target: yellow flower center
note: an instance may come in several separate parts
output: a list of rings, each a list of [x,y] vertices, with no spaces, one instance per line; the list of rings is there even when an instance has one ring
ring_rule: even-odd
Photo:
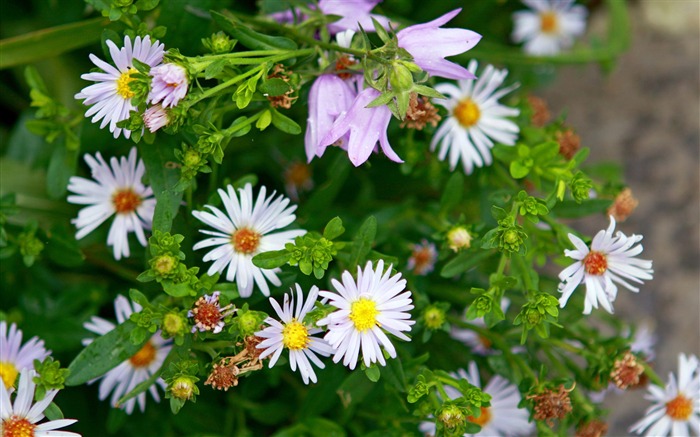
[[[0,377],[4,385],[8,389],[13,386],[19,372],[13,363],[10,362],[0,361]]]
[[[492,417],[490,410],[490,408],[486,407],[481,407],[481,413],[479,417],[470,416],[466,419],[470,422],[474,423],[483,427],[491,421]]]
[[[471,98],[467,98],[460,101],[454,109],[453,113],[460,124],[466,128],[472,127],[479,121],[481,114],[479,107]]]
[[[593,275],[599,276],[604,274],[607,269],[608,265],[607,258],[605,254],[600,252],[595,251],[591,251],[584,257],[583,262],[586,273]]]
[[[2,437],[33,437],[36,426],[23,417],[21,418],[15,415],[14,415],[9,418],[2,421]]]
[[[558,27],[558,21],[556,13],[551,11],[550,11],[540,13],[540,25],[542,33],[553,33],[557,31]]]
[[[115,192],[112,197],[112,201],[116,211],[119,214],[127,214],[135,211],[142,202],[142,198],[131,189],[127,188]]]
[[[681,394],[679,394],[672,400],[666,403],[666,415],[670,417],[674,420],[681,421],[686,421],[690,419],[692,413],[693,407],[691,399],[688,398]]]
[[[126,100],[134,97],[135,93],[130,89],[129,83],[136,79],[130,76],[136,71],[130,67],[127,71],[122,73],[116,82],[117,88],[117,94]]]
[[[291,319],[293,320],[287,323],[283,329],[282,336],[283,334],[283,345],[289,349],[296,350],[305,349],[309,342],[309,338],[308,329],[302,324],[295,319]]]
[[[156,349],[149,340],[137,353],[132,356],[129,360],[132,366],[137,368],[142,367],[147,367],[152,363],[156,356]]]
[[[239,253],[248,254],[254,253],[258,248],[261,236],[259,233],[247,228],[241,228],[234,232],[231,238],[235,251]]]
[[[360,299],[352,303],[349,318],[354,324],[356,329],[361,332],[372,328],[376,325],[378,325],[376,317],[380,312],[376,309],[376,303],[370,299],[364,298],[360,298]]]

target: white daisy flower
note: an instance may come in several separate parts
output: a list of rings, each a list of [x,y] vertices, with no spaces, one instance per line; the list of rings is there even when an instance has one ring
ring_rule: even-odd
[[[31,338],[28,342],[22,345],[22,331],[18,329],[14,323],[10,325],[8,330],[8,326],[5,320],[0,323],[0,378],[5,388],[11,388],[14,384],[18,375],[25,369],[34,369],[33,361],[38,360],[42,361],[51,353],[44,348],[44,341],[35,336]]]
[[[139,384],[149,379],[154,373],[160,369],[172,347],[171,342],[162,338],[158,330],[139,351],[104,375],[89,382],[90,383],[101,379],[99,387],[99,399],[103,400],[112,393],[110,401],[112,406],[121,408],[128,414],[132,413],[137,402],[141,411],[145,411],[146,393],[143,392],[121,405],[116,404],[118,400],[131,391]],[[118,324],[124,323],[132,313],[141,311],[141,306],[134,302],[133,306],[125,296],[118,295],[114,302],[115,312]],[[93,316],[90,321],[85,323],[84,327],[95,334],[103,335],[116,328],[115,324],[99,317]],[[158,378],[155,383],[148,389],[155,401],[159,403],[160,397],[156,386],[166,389],[166,384],[162,378]],[[93,339],[89,338],[82,341],[85,346],[91,343]]]
[[[379,260],[375,270],[370,260],[363,270],[358,266],[357,280],[353,279],[349,271],[342,273],[342,283],[333,278],[332,283],[337,292],[322,291],[318,294],[331,300],[329,303],[339,309],[317,322],[319,326],[328,325],[329,331],[324,337],[335,351],[333,359],[336,363],[343,359],[343,364],[354,370],[361,349],[364,362],[367,367],[376,362],[386,365],[380,344],[392,358],[396,358],[396,351],[385,331],[405,341],[411,341],[402,331],[409,331],[414,323],[409,312],[413,308],[410,290],[405,292],[406,280],[398,273],[391,277],[392,265],[384,273],[384,262]]]
[[[530,412],[526,409],[517,407],[521,400],[521,395],[516,386],[502,377],[497,375],[493,376],[485,387],[481,386],[480,378],[476,364],[471,361],[468,374],[464,369],[459,369],[455,377],[465,379],[471,384],[482,389],[486,393],[491,395],[491,407],[482,407],[480,417],[469,417],[468,420],[481,426],[481,430],[475,434],[464,434],[464,436],[494,437],[499,436],[528,436],[535,430],[535,424],[529,421]],[[434,435],[436,431],[435,422],[423,422],[419,428],[422,432]],[[455,388],[450,386],[443,386],[450,399],[457,399],[463,395]]]
[[[612,303],[617,298],[617,283],[634,292],[638,292],[639,288],[633,286],[628,281],[640,283],[653,278],[652,261],[634,258],[644,250],[641,244],[635,245],[644,237],[636,235],[628,237],[619,231],[614,237],[615,220],[611,215],[609,229],[599,231],[592,241],[590,250],[582,240],[571,233],[568,237],[577,250],[565,250],[565,256],[578,260],[559,274],[559,292],[564,294],[559,300],[561,308],[565,306],[573,292],[579,284],[585,283],[586,289],[586,297],[584,303],[584,314],[590,314],[592,308],[598,308],[599,302],[607,312],[613,313]]]
[[[268,366],[272,368],[285,348],[289,350],[289,360],[292,371],[296,371],[298,366],[304,383],[317,382],[317,378],[311,363],[322,369],[326,366],[315,354],[328,357],[334,351],[323,338],[312,337],[323,330],[315,328],[309,323],[303,323],[308,312],[312,310],[318,296],[319,290],[317,286],[312,287],[304,303],[301,286],[295,284],[297,295],[296,307],[294,303],[294,298],[285,293],[282,307],[271,297],[270,302],[281,322],[271,317],[266,318],[265,322],[269,326],[255,333],[257,337],[266,339],[255,347],[265,350],[260,353],[260,359],[272,355]]]
[[[282,284],[277,275],[280,269],[261,269],[252,264],[252,258],[259,253],[283,249],[286,243],[292,243],[295,237],[305,234],[306,230],[294,230],[272,233],[291,224],[296,217],[293,213],[296,209],[296,205],[288,206],[291,200],[281,195],[275,199],[275,191],[267,198],[265,186],[261,187],[256,201],[253,197],[252,185],[248,183],[237,195],[233,187],[229,185],[226,192],[220,188],[218,192],[224,205],[226,213],[211,205],[204,206],[212,212],[200,211],[193,211],[194,217],[216,230],[200,230],[200,232],[212,236],[194,245],[193,250],[217,246],[203,257],[203,261],[214,261],[207,273],[211,275],[224,272],[228,266],[226,280],[232,282],[235,278],[240,296],[246,298],[251,296],[254,282],[265,296],[271,295],[267,281],[278,287]]]
[[[563,49],[567,49],[573,45],[574,38],[580,36],[585,32],[587,12],[586,8],[580,5],[574,5],[574,0],[522,0],[531,10],[520,11],[513,13],[514,29],[512,35],[513,41],[517,43],[525,42],[523,48],[526,53],[537,56],[555,55]]]
[[[665,388],[650,384],[646,398],[655,404],[648,408],[644,417],[630,428],[630,432],[641,434],[646,431],[645,436],[661,437],[670,435],[676,437],[700,434],[700,373],[698,367],[698,358],[693,355],[688,357],[684,354],[679,354],[679,363],[678,380],[672,372]]]
[[[124,36],[124,46],[120,49],[110,40],[106,41],[111,56],[116,68],[90,53],[90,60],[103,71],[83,74],[81,79],[98,82],[85,88],[79,93],[75,95],[75,99],[84,99],[83,104],[88,106],[93,105],[86,112],[85,117],[94,116],[91,121],[95,123],[101,120],[100,128],[104,128],[109,123],[109,129],[117,139],[122,132],[126,138],[130,137],[131,131],[117,127],[117,123],[128,118],[130,111],[137,110],[131,101],[135,94],[128,85],[135,79],[131,76],[137,71],[132,64],[134,59],[154,67],[161,63],[164,55],[164,45],[156,41],[152,43],[149,36],[142,38],[137,36],[132,46],[131,38]]]
[[[443,106],[450,114],[439,127],[431,141],[430,149],[434,151],[439,144],[438,159],[445,160],[449,156],[450,169],[454,170],[460,158],[466,174],[471,174],[475,167],[489,166],[492,162],[491,149],[495,142],[513,146],[518,136],[519,126],[506,118],[519,115],[518,109],[501,105],[497,100],[515,89],[519,85],[498,89],[503,83],[508,73],[506,69],[498,70],[489,64],[476,80],[458,80],[458,87],[450,83],[438,84],[435,89],[449,98],[445,99],[434,99],[433,103]],[[469,72],[476,74],[478,63],[473,59],[468,66]]]
[[[66,431],[58,431],[56,430],[78,422],[74,419],[63,419],[50,421],[38,424],[44,417],[44,412],[51,403],[59,390],[48,390],[42,400],[33,403],[36,386],[32,379],[36,374],[33,369],[26,368],[21,371],[17,393],[13,404],[10,396],[13,389],[0,384],[0,434],[4,437],[38,437],[59,436],[66,437],[75,436],[80,437],[80,434]]]
[[[126,157],[112,157],[109,166],[98,151],[94,157],[88,154],[85,155],[85,160],[91,169],[94,181],[76,176],[70,178],[67,189],[76,195],[67,196],[68,202],[88,206],[80,210],[77,218],[71,221],[77,226],[76,239],[82,239],[110,217],[116,215],[108,234],[107,244],[113,247],[114,258],[118,260],[130,256],[128,234],[134,232],[141,246],[148,244],[143,230],[150,230],[156,202],[152,189],[141,182],[145,169],[143,161],[137,158],[135,146]]]

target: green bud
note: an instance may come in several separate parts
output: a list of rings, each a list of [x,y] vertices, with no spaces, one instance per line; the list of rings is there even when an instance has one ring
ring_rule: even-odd
[[[589,198],[592,185],[592,181],[586,177],[583,173],[579,171],[572,179],[570,183],[570,187],[572,195],[575,201],[579,203]]]
[[[193,396],[199,394],[199,390],[196,384],[195,385],[195,380],[187,376],[180,376],[172,381],[172,382],[167,389],[171,394],[175,398],[183,400],[190,400]]]
[[[150,261],[151,267],[156,274],[160,276],[167,276],[171,274],[179,262],[178,259],[168,254],[164,254],[154,258]]]
[[[453,403],[445,402],[442,407],[438,411],[436,416],[441,423],[449,430],[462,427],[467,424],[467,417],[468,417],[463,408]]]
[[[241,310],[235,318],[233,324],[237,326],[242,336],[245,337],[252,335],[261,328],[260,326],[265,317],[263,313],[252,311],[247,311]]]
[[[210,51],[215,54],[221,54],[230,52],[236,44],[236,40],[231,40],[228,35],[223,32],[219,31],[208,38],[202,39],[203,45]]]
[[[423,312],[423,319],[424,319],[426,328],[433,330],[439,330],[446,321],[446,317],[445,310],[435,305],[429,305]]]
[[[392,89],[396,93],[402,93],[411,90],[413,86],[413,76],[409,69],[398,60],[397,62],[392,63],[389,79]]]
[[[162,326],[164,337],[168,338],[175,337],[179,335],[184,334],[187,330],[187,323],[185,319],[179,314],[175,312],[170,312],[164,315]]]
[[[202,162],[202,157],[200,153],[193,149],[188,149],[184,155],[183,162],[185,166],[192,167],[197,167]]]

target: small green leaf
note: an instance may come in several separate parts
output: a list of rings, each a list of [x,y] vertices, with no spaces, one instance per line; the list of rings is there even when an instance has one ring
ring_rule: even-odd
[[[169,142],[159,142],[139,148],[139,153],[145,164],[149,184],[152,188],[156,199],[156,203],[153,221],[153,231],[169,232],[180,205],[183,193],[175,191],[174,187],[178,184],[180,178],[179,170],[171,164],[176,161],[173,151],[174,147]]]
[[[262,131],[267,128],[270,124],[272,120],[272,114],[270,110],[264,110],[261,115],[256,122],[255,127]]]
[[[297,135],[301,133],[301,128],[295,121],[288,117],[282,114],[278,111],[276,109],[272,109],[272,124],[278,129],[283,132],[294,135]]]
[[[258,90],[265,95],[273,96],[274,97],[283,95],[292,90],[292,87],[285,81],[279,78],[272,78],[265,81],[259,85]]]
[[[518,179],[523,178],[528,175],[530,171],[530,167],[525,166],[521,161],[516,160],[510,163],[509,169],[510,173],[513,178]]]
[[[108,333],[96,339],[78,354],[68,368],[70,373],[65,382],[66,386],[76,386],[87,382],[104,374],[132,356],[139,351],[143,344],[133,344],[130,339],[131,331],[136,328],[136,324],[127,320]]]
[[[165,292],[169,295],[175,297],[179,297],[192,296],[196,294],[196,293],[189,284],[185,283],[181,283],[177,284],[171,281],[165,280],[161,282],[161,284]]]
[[[287,250],[283,249],[284,250],[270,251],[261,253],[253,257],[252,261],[254,265],[260,268],[269,269],[273,269],[281,266],[287,263],[291,256]]]
[[[370,381],[375,382],[379,381],[381,374],[380,368],[376,365],[372,365],[372,366],[365,368],[364,371],[365,374]]]
[[[235,17],[229,17],[215,11],[210,11],[213,19],[221,28],[221,29],[235,38],[243,45],[252,50],[273,50],[277,49],[292,50],[296,50],[298,45],[292,40],[284,37],[261,34],[246,26]]]
[[[323,233],[323,237],[329,240],[333,240],[341,235],[346,231],[342,224],[342,220],[336,216],[328,222],[324,229]]]
[[[355,236],[353,243],[351,254],[351,261],[353,265],[358,265],[363,262],[370,251],[376,235],[377,227],[377,222],[375,216],[369,216],[358,231]]]

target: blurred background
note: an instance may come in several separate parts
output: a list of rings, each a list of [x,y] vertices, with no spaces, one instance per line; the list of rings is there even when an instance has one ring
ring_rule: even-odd
[[[649,0],[631,3],[630,11],[633,34],[630,50],[621,56],[615,69],[607,76],[595,65],[561,68],[554,82],[539,93],[547,100],[553,113],[566,112],[568,122],[581,137],[581,145],[592,149],[588,162],[614,161],[623,165],[626,181],[639,201],[638,209],[618,228],[627,234],[643,234],[644,258],[653,260],[655,277],[641,289],[639,296],[622,290],[616,302],[616,313],[623,319],[652,324],[657,336],[655,368],[665,381],[669,372],[676,371],[678,352],[700,354],[700,0]],[[607,403],[611,408],[609,436],[626,435],[628,427],[648,405],[640,390],[607,397]],[[580,230],[592,234],[608,225],[603,217],[589,219]],[[589,25],[592,32],[604,25],[602,17],[594,15]]]

